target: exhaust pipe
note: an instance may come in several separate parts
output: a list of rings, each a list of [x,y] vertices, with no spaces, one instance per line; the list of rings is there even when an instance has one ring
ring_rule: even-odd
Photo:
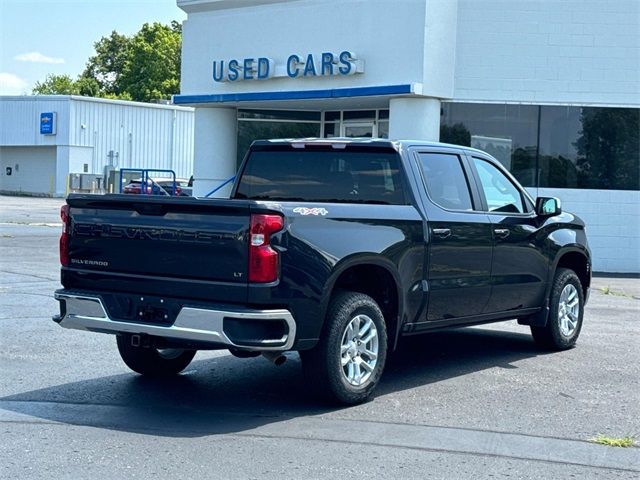
[[[264,351],[266,352],[262,352],[262,356],[277,366],[280,366],[286,362],[287,357],[281,353],[280,352],[276,352]]]

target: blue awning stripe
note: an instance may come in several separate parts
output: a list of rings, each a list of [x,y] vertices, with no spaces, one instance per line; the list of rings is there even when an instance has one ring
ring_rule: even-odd
[[[191,95],[173,95],[173,103],[176,105],[187,105],[192,104],[260,101],[295,100],[341,98],[358,97],[381,96],[404,94],[408,94],[412,93],[412,88],[410,84],[403,84],[399,85],[375,86],[346,88],[311,90],[281,91],[265,92],[250,92],[219,94]]]

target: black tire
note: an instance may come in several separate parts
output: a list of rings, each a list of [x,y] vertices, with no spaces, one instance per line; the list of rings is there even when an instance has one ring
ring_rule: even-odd
[[[549,303],[550,307],[548,320],[546,326],[542,327],[535,326],[531,326],[531,332],[535,342],[540,346],[546,349],[553,350],[565,350],[573,347],[578,339],[582,327],[584,310],[584,295],[582,286],[580,280],[574,271],[566,268],[559,268],[556,273],[550,294]],[[561,303],[562,291],[570,285],[574,287],[578,304],[578,314],[574,316],[576,324],[571,331],[563,331],[562,320],[563,315]]]
[[[367,295],[355,292],[339,292],[333,297],[328,310],[325,326],[319,342],[313,349],[300,352],[303,368],[310,385],[321,396],[329,400],[351,405],[367,401],[377,385],[383,372],[386,360],[387,348],[387,336],[385,320],[377,303]],[[375,361],[366,353],[366,345],[373,347],[373,343],[352,342],[352,347],[345,351],[344,358],[353,358],[352,365],[342,365],[343,356],[341,352],[343,340],[349,341],[347,334],[353,331],[348,329],[352,321],[363,322],[367,325],[369,318],[373,323],[375,330],[369,324],[369,330],[365,331],[365,341],[371,332],[377,335],[377,355]],[[362,381],[360,385],[351,384],[348,378],[353,368],[365,373],[360,376],[354,375]],[[360,370],[363,361],[372,371]]]
[[[117,335],[117,344],[120,355],[125,364],[132,370],[142,375],[156,377],[160,377],[176,375],[185,369],[190,363],[196,354],[196,350],[172,349],[168,349],[160,350],[151,346],[133,346],[131,342],[131,335],[127,334]]]

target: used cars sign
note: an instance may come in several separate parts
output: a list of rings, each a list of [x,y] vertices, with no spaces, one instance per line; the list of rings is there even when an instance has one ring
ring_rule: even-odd
[[[326,76],[345,76],[364,72],[364,62],[356,57],[355,53],[346,50],[337,54],[330,52],[324,52],[318,55],[311,53],[305,55],[295,54],[289,55],[285,63],[280,65],[270,58],[264,57],[222,60],[213,61],[212,70],[212,77],[215,82],[233,82],[243,80],[263,80],[278,77],[300,78]]]

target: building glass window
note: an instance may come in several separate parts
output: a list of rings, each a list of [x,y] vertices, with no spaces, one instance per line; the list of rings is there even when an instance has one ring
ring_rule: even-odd
[[[579,107],[459,103],[444,103],[442,110],[440,141],[455,144],[475,147],[494,156],[526,187],[640,190],[640,108]]]
[[[328,111],[324,112],[323,132],[325,138],[341,137],[388,138],[389,132],[389,110],[346,110],[344,111]]]
[[[490,154],[498,160],[525,186],[535,186],[538,127],[538,106],[524,105],[458,103],[443,103],[440,136],[440,141],[477,148]]]
[[[321,137],[321,112],[297,111],[257,110],[238,110],[237,162],[239,166],[249,147],[253,141],[263,139]]]
[[[324,125],[324,137],[326,138],[330,138],[339,137],[340,135],[340,123],[339,121],[337,122],[325,122]]]
[[[539,179],[539,187],[635,190],[640,189],[640,146],[639,131],[640,109],[623,108],[541,106],[540,112]]]
[[[389,138],[389,121],[387,120],[379,120],[378,125],[378,137],[381,138]]]
[[[343,111],[343,120],[347,122],[352,121],[360,122],[369,121],[373,122],[376,118],[376,110],[360,110],[356,111]]]
[[[238,110],[238,119],[245,119],[270,120],[296,121],[294,120],[307,121],[312,121],[319,122],[321,119],[321,113],[314,111],[298,111],[276,110]]]

